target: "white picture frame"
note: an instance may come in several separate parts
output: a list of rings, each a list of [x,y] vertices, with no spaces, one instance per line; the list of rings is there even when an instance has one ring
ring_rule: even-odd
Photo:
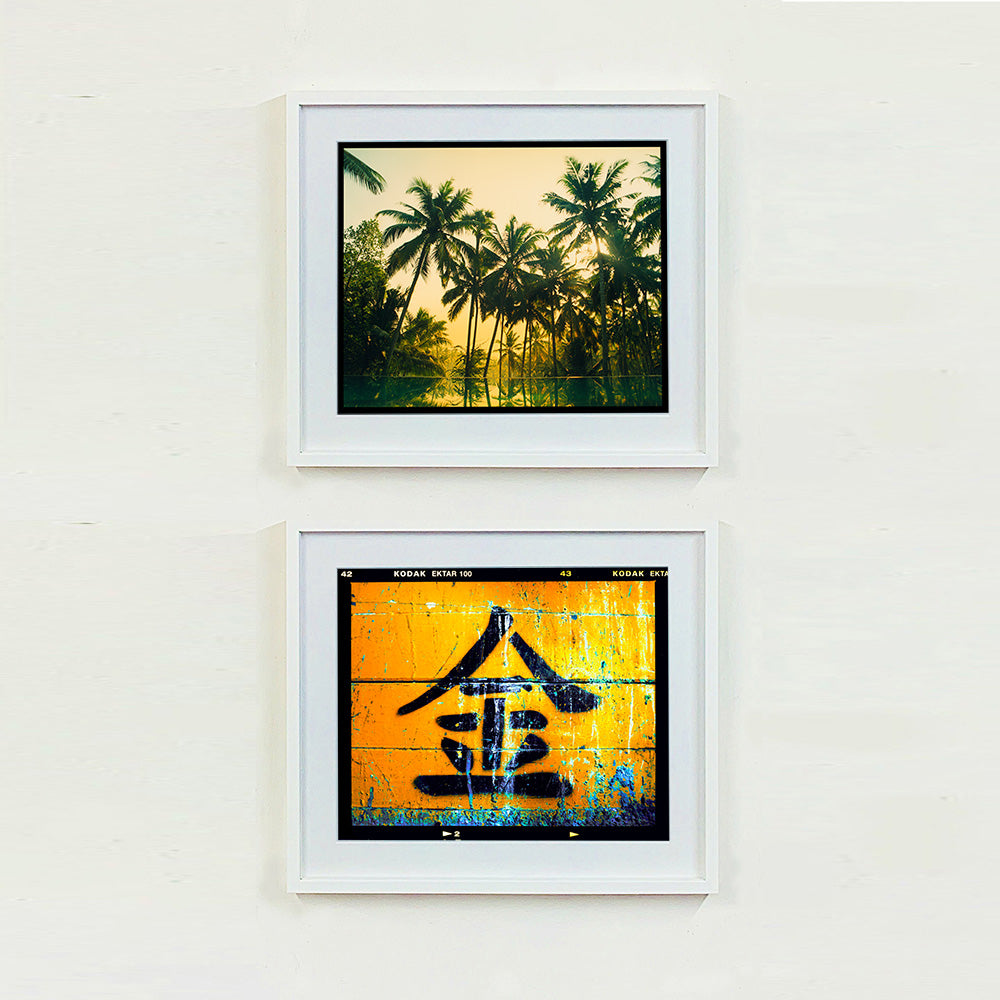
[[[718,889],[717,606],[718,536],[717,525],[639,532],[341,532],[314,525],[287,527],[287,672],[288,891],[296,893],[341,893],[708,894]],[[567,564],[632,572],[654,565],[669,569],[669,590],[657,591],[656,634],[660,643],[660,614],[666,615],[668,646],[656,654],[667,657],[664,718],[656,726],[667,725],[665,775],[668,783],[669,835],[648,841],[571,834],[538,840],[463,840],[435,827],[431,836],[416,840],[355,839],[341,835],[340,781],[345,735],[337,726],[356,709],[351,693],[346,716],[338,713],[340,631],[348,627],[337,609],[364,603],[348,577],[361,566],[391,571],[436,566],[455,573],[466,567],[485,573],[496,567],[536,568],[542,575]],[[353,691],[356,658],[352,659],[347,690]]]
[[[708,468],[718,464],[717,332],[718,210],[718,98],[714,93],[699,92],[545,93],[294,93],[287,96],[287,220],[288,462],[295,466]],[[337,328],[339,210],[339,143],[451,143],[456,139],[509,143],[621,142],[639,136],[661,140],[666,148],[664,273],[666,278],[664,394],[656,412],[610,411],[517,412],[507,409],[478,412],[355,412],[341,409]]]

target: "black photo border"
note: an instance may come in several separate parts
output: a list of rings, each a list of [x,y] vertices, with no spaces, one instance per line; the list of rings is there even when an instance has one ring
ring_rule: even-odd
[[[460,832],[462,840],[566,840],[569,836],[594,841],[670,841],[669,735],[669,655],[668,600],[669,571],[667,566],[583,567],[563,566],[539,568],[399,566],[384,568],[337,567],[337,621],[338,633],[336,673],[337,703],[337,812],[338,840],[435,841]],[[616,577],[611,574],[643,571],[645,580],[654,579],[654,708],[656,721],[654,769],[657,790],[654,823],[644,827],[528,826],[496,827],[465,825],[458,827],[431,826],[366,826],[353,824],[351,801],[351,584],[357,582],[406,582],[393,576],[396,571],[425,571],[429,580],[433,571],[471,572],[471,576],[440,578],[444,582],[524,582],[565,580],[560,574],[569,569],[572,582],[602,582],[629,577]],[[654,570],[665,575],[649,577]]]
[[[337,141],[337,216],[339,221],[337,237],[336,267],[337,301],[337,364],[336,411],[339,416],[359,415],[438,414],[446,415],[467,414],[503,415],[514,414],[619,414],[648,413],[669,414],[669,323],[668,246],[666,237],[669,230],[667,210],[667,142],[663,139],[552,141],[542,140],[464,141]],[[577,407],[344,407],[343,281],[343,261],[345,230],[344,217],[344,181],[343,154],[345,149],[386,148],[578,148],[583,147],[608,148],[634,146],[658,147],[661,160],[660,210],[662,220],[660,238],[661,323],[661,404],[656,406]]]

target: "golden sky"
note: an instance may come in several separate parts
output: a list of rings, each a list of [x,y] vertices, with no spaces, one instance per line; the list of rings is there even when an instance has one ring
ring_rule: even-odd
[[[565,168],[565,157],[572,156],[584,163],[600,162],[606,165],[621,159],[628,161],[622,193],[652,194],[650,185],[640,179],[646,169],[642,162],[659,154],[659,146],[636,146],[586,147],[560,146],[556,147],[387,147],[350,149],[359,158],[380,173],[387,180],[384,190],[376,196],[348,176],[344,183],[344,224],[349,227],[374,216],[380,209],[395,208],[414,199],[405,190],[417,176],[427,181],[435,191],[442,182],[452,178],[457,188],[468,187],[472,192],[471,207],[492,210],[501,229],[511,216],[545,230],[561,219],[560,215],[540,200],[547,191],[564,192],[557,183]],[[422,307],[440,319],[446,320],[446,310],[440,303],[443,288],[433,271],[427,280],[417,284],[410,307],[411,313]],[[464,347],[468,315],[464,312],[450,325],[449,334],[454,342]],[[402,272],[389,281],[406,291],[413,273]],[[483,344],[482,326],[476,342]],[[380,224],[384,228],[390,221],[382,217]]]

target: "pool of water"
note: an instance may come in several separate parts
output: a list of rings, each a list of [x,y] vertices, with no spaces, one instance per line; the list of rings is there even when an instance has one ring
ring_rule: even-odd
[[[358,376],[344,376],[344,408],[421,408],[480,409],[513,408],[610,408],[655,407],[663,405],[661,376],[612,379],[611,402],[607,400],[603,380],[598,377],[537,378],[505,380],[502,387],[476,379],[407,376],[389,379],[382,393],[380,379]]]

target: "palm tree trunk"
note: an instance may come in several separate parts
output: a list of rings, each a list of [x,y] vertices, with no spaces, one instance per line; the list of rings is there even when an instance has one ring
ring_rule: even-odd
[[[551,348],[551,354],[553,378],[553,387],[554,405],[558,406],[559,400],[558,396],[559,392],[557,364],[556,363],[556,349],[555,332],[553,327],[550,338]]]
[[[552,353],[552,368],[554,378],[558,374],[557,370],[556,353],[555,347],[556,341],[556,310],[554,300],[550,308],[550,337]]]
[[[425,246],[422,251],[414,273],[414,277],[409,290],[391,339],[389,348],[386,354],[386,359],[381,382],[376,398],[381,397],[385,389],[389,375],[390,364],[397,348],[403,323],[417,282],[422,271],[429,248]]]
[[[478,322],[478,303],[474,298],[470,306],[470,318],[471,340],[469,344],[464,372],[464,377],[463,382],[469,394],[469,398],[471,402],[472,385],[471,384],[473,376],[472,367],[472,357],[474,353],[476,345],[476,337]]]
[[[601,258],[601,246],[596,230],[591,229],[597,250],[601,312],[600,323],[600,340],[602,359],[602,376],[607,405],[611,405],[613,401],[613,394],[610,365],[608,336],[606,319],[607,307],[607,292],[603,264]]]
[[[473,304],[474,319],[472,327],[471,350],[469,365],[469,373],[467,377],[471,377],[471,355],[475,352],[478,328],[479,310],[478,300],[474,299]]]
[[[627,361],[627,356],[628,348],[626,330],[626,288],[623,283],[620,306],[620,336],[621,354],[619,364],[621,378],[627,378],[630,373]]]
[[[553,381],[553,391],[554,405],[558,406],[559,401],[558,396],[559,391],[558,382],[558,375],[556,355],[556,336],[555,303],[554,298],[550,308],[550,332],[551,358]]]
[[[646,302],[645,293],[643,293],[642,301],[636,298],[636,309],[639,326],[639,342],[645,368],[644,374],[648,377],[653,375],[653,364],[648,337],[648,307]]]
[[[502,312],[498,306],[497,312],[497,316],[485,363],[483,371],[484,381],[488,376],[488,370],[493,348],[497,335],[497,330],[500,324]]]
[[[528,369],[531,375],[532,382],[531,385],[531,397],[533,405],[535,399],[533,382],[537,375],[536,345],[537,339],[534,335],[533,329],[528,355]]]
[[[470,298],[470,310],[469,327],[470,333],[467,337],[467,345],[465,371],[465,379],[471,378],[471,352],[474,351],[475,343],[475,334],[472,332],[473,328],[473,312],[477,311],[478,307],[478,299],[474,290]],[[481,234],[478,230],[476,234],[475,255],[475,275],[478,280],[480,267],[479,259]],[[470,346],[470,336],[471,338],[471,349]]]
[[[465,378],[469,378],[469,371],[471,363],[472,330],[474,306],[470,300],[469,307],[469,315],[467,329],[467,336],[465,356],[464,374]]]

